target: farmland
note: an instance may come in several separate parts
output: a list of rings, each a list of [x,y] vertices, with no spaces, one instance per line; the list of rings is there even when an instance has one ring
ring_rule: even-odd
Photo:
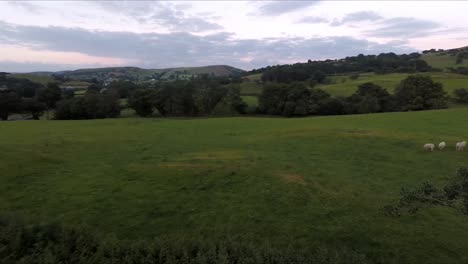
[[[351,75],[344,75],[330,76],[330,84],[320,84],[315,87],[320,88],[335,96],[348,96],[355,92],[360,84],[371,82],[381,86],[391,92],[392,92],[398,84],[410,74],[403,73],[381,74],[369,73],[359,74],[358,79],[350,79]],[[430,75],[434,81],[442,83],[445,91],[450,95],[452,95],[453,91],[458,88],[468,88],[468,76],[459,74],[438,72],[436,73],[421,73],[426,75]],[[261,93],[262,86],[255,81],[249,80],[241,84],[241,93],[248,95],[253,95]]]
[[[460,166],[466,165],[467,153],[453,151],[453,143],[468,137],[467,108],[434,111],[289,119],[267,118],[153,119],[130,118],[82,121],[53,121],[5,122],[0,124],[0,147],[3,154],[0,164],[0,209],[43,221],[57,221],[72,225],[86,225],[96,232],[106,235],[115,234],[119,239],[150,238],[157,236],[201,235],[213,238],[228,234],[242,234],[279,244],[294,241],[303,245],[318,244],[343,245],[371,255],[397,254],[402,259],[414,263],[465,263],[468,246],[468,217],[457,210],[436,206],[423,209],[413,215],[405,214],[396,219],[382,214],[382,207],[399,199],[399,189],[426,181],[441,185]],[[432,153],[423,152],[422,144],[441,140],[449,142],[449,149]]]

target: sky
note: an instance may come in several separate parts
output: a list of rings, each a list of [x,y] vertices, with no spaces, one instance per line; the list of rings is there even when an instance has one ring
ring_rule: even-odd
[[[54,71],[84,68],[119,66],[133,66],[145,68],[191,67],[209,65],[229,65],[246,70],[272,65],[302,62],[309,60],[337,59],[360,54],[377,54],[382,52],[409,53],[433,48],[444,49],[468,46],[468,1],[285,1],[123,1],[0,1],[0,71],[13,72]]]

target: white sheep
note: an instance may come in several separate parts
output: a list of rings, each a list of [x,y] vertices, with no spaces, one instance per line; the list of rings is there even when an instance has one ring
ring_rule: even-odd
[[[424,150],[429,151],[433,151],[435,147],[435,145],[431,143],[428,143],[423,146]]]
[[[459,151],[463,151],[466,145],[466,141],[461,141],[463,142],[457,142],[456,145],[456,150]]]
[[[446,142],[441,142],[442,143],[439,143],[438,147],[441,151],[442,150],[446,147]]]

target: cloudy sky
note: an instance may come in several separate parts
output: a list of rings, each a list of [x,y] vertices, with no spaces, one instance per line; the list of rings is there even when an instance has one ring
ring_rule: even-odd
[[[454,48],[468,45],[468,1],[274,1],[163,1],[159,2],[143,1],[47,1],[0,1],[0,70],[13,72],[62,70],[89,67],[122,66],[136,66],[146,68],[158,68],[226,64],[248,70],[269,65],[299,62],[317,59],[339,58],[359,54],[374,54],[382,52],[404,53],[433,48]]]

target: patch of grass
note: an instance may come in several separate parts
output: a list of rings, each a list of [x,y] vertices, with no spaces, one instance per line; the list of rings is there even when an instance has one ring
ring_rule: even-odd
[[[242,100],[249,106],[253,106],[254,107],[258,106],[258,97],[256,96],[241,96]]]
[[[368,82],[372,82],[381,86],[391,92],[393,92],[396,87],[402,80],[406,78],[409,74],[397,73],[380,75],[380,74],[367,73],[365,74],[361,74],[359,78],[355,80],[351,80],[348,75],[334,76],[332,79],[333,84],[327,85],[320,85],[317,87],[323,89],[333,95],[338,96],[349,96],[357,90],[358,85]],[[445,91],[450,95],[453,95],[453,91],[458,88],[467,87],[468,89],[468,76],[449,73],[423,73],[431,76],[434,81],[442,83]]]
[[[410,263],[466,263],[468,259],[468,220],[463,214],[440,207],[427,208],[414,215],[405,215],[399,218],[387,218],[381,211],[382,207],[398,199],[401,187],[415,185],[425,181],[441,184],[459,167],[467,165],[468,152],[455,152],[453,144],[468,137],[467,108],[436,111],[290,119],[274,118],[222,118],[181,120],[130,118],[80,121],[36,121],[0,123],[0,210],[17,212],[36,219],[86,225],[98,233],[113,234],[124,239],[200,235],[207,237],[240,234],[262,241],[267,239],[276,243],[293,240],[300,245],[321,244],[343,244],[364,253],[379,255],[397,251]],[[451,146],[443,151],[423,152],[423,143],[445,141]]]
[[[241,95],[257,95],[261,94],[262,90],[262,85],[252,81],[245,81],[240,84],[240,89]]]
[[[56,81],[53,77],[45,75],[27,74],[28,73],[23,74],[19,74],[19,73],[17,74],[12,74],[9,76],[16,78],[23,79],[27,79],[33,82],[39,83],[45,85],[47,85],[47,83],[56,82]]]
[[[438,52],[436,53],[431,53],[423,54],[422,57],[423,61],[424,60],[430,65],[435,68],[444,69],[450,67],[455,67],[453,68],[462,67],[468,67],[468,60],[466,59],[460,64],[456,64],[457,55],[452,56],[446,52]]]

